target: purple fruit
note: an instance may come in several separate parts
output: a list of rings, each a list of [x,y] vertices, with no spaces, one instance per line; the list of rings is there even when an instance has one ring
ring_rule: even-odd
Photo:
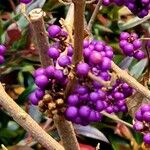
[[[88,73],[90,68],[89,69],[89,65],[86,63],[81,63],[77,65],[77,69],[75,70],[77,70],[77,74],[80,76],[87,76]]]
[[[61,31],[61,28],[57,25],[52,25],[48,27],[48,33],[50,38],[54,38],[58,36]]]
[[[42,89],[46,87],[47,86],[49,81],[47,77],[44,75],[40,75],[35,78],[35,82],[38,87]]]

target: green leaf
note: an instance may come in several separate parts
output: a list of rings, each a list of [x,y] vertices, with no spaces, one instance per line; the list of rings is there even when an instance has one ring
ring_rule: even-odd
[[[130,70],[130,75],[131,75],[137,79],[141,76],[144,70],[147,65],[148,61],[146,57],[145,59],[143,59],[134,65],[132,67]]]
[[[122,24],[123,23],[119,24],[118,25],[121,31],[129,29],[141,24],[150,19],[150,14],[145,17],[141,19],[137,17],[135,17],[131,19],[127,22]]]

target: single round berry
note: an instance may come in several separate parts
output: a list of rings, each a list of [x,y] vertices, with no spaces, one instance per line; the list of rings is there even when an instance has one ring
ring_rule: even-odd
[[[45,91],[41,89],[36,89],[35,92],[36,97],[41,100],[45,94]]]
[[[97,92],[91,92],[90,95],[90,100],[93,102],[97,102],[95,101],[99,100],[99,93]]]
[[[61,31],[61,28],[57,25],[52,25],[48,27],[48,33],[50,38],[54,38],[58,36]]]
[[[1,55],[0,56],[0,64],[3,64],[5,62],[5,58]]]
[[[131,35],[127,32],[122,32],[120,35],[120,40],[127,40],[130,36]]]
[[[103,101],[98,100],[96,103],[96,110],[100,112],[101,111],[104,109],[104,105]]]
[[[134,49],[138,49],[141,48],[142,44],[142,42],[141,41],[137,39],[138,40],[134,40],[133,43]]]
[[[48,66],[45,70],[46,76],[49,78],[53,78],[55,73],[55,67],[53,66]]]
[[[144,126],[142,122],[136,121],[133,126],[133,128],[137,131],[142,131],[144,127]]]
[[[77,92],[77,94],[83,95],[88,93],[88,88],[85,86],[77,85],[76,88],[75,92]]]
[[[35,82],[38,87],[43,89],[44,88],[48,85],[49,80],[48,79],[45,75],[40,75],[35,78]]]
[[[64,80],[64,75],[62,71],[63,70],[55,70],[54,76],[56,80],[60,81]]]
[[[58,49],[54,47],[50,47],[48,50],[48,54],[50,58],[55,59],[57,59],[58,58],[60,54],[59,49]]]
[[[146,144],[150,144],[150,133],[146,133],[143,138],[143,139]]]
[[[79,115],[83,118],[87,118],[89,115],[91,111],[89,107],[87,106],[81,106],[79,110]]]
[[[89,69],[89,65],[86,63],[80,63],[77,65],[77,69],[75,70],[77,70],[77,74],[80,76],[87,76],[88,73],[90,68]]]
[[[126,55],[131,56],[133,55],[134,48],[132,44],[128,43],[124,48],[123,51]]]
[[[139,110],[135,113],[135,117],[138,121],[142,121],[143,120],[143,116],[140,110]]]
[[[102,71],[106,71],[110,69],[111,69],[111,60],[109,58],[105,57],[104,56],[102,60],[101,67]]]
[[[67,56],[65,55],[58,58],[58,63],[61,67],[65,67],[71,64],[70,58]]]
[[[102,57],[100,53],[96,51],[92,51],[89,59],[91,63],[97,65],[101,63],[102,61]]]
[[[38,69],[34,71],[33,75],[35,78],[40,75],[46,75],[46,70],[43,68],[38,68]]]
[[[150,110],[149,112],[145,112],[143,115],[143,120],[147,122],[150,122]]]
[[[5,46],[4,45],[0,45],[0,55],[4,55],[4,54],[6,51],[7,50]]]
[[[78,104],[79,103],[79,99],[77,95],[73,94],[75,95],[70,95],[68,98],[68,103],[70,106],[74,106]]]
[[[134,57],[139,60],[143,59],[145,56],[144,52],[140,50],[139,49],[136,53],[135,51]]]
[[[76,107],[72,106],[71,106],[67,108],[65,113],[66,117],[70,120],[72,120],[76,118],[78,114],[78,109]]]
[[[38,105],[39,100],[36,96],[34,91],[33,93],[30,94],[28,98],[29,98],[29,99],[33,105]]]

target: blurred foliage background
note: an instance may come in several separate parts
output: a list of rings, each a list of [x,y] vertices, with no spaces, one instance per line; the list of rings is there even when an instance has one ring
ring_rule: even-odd
[[[32,30],[28,21],[21,13],[21,7],[18,0],[0,0],[0,43],[6,45],[8,50],[5,56],[6,60],[4,64],[0,66],[0,82],[5,83],[5,87],[8,94],[27,112],[52,136],[56,139],[60,140],[52,121],[44,116],[39,112],[37,107],[31,105],[27,97],[35,88],[32,72],[40,65],[38,57],[38,53],[33,43]],[[145,59],[138,62],[132,58],[124,57],[118,46],[118,38],[121,31],[125,30],[131,32],[137,32],[141,36],[149,37],[149,20],[150,16],[140,19],[132,15],[125,7],[121,8],[112,5],[108,7],[100,9],[93,27],[92,32],[95,39],[103,40],[114,48],[115,57],[114,60],[121,68],[129,70],[130,73],[144,85],[148,80],[149,74],[148,75],[149,70],[147,66],[149,55],[143,43],[143,49],[146,53],[148,57]],[[88,148],[82,150],[94,150],[98,143],[100,143],[101,150],[107,149],[108,150],[131,150],[146,149],[142,142],[142,135],[129,128],[123,124],[117,123],[114,120],[104,117],[102,121],[87,127],[77,126],[75,124],[75,129],[82,148]],[[15,122],[13,120],[0,105],[0,144],[4,145],[11,150],[25,150],[36,149],[38,150],[43,149],[40,145],[35,142],[34,139]],[[27,13],[31,10],[41,6],[46,13],[45,21],[47,26],[54,23],[59,25],[59,18],[65,18],[68,8],[68,7],[61,4],[56,0],[33,0],[31,4],[27,6]],[[137,107],[145,100],[141,95],[133,95],[129,100],[128,106],[129,108],[129,114],[123,114],[121,113],[117,114],[120,119],[128,123],[132,124],[132,115]],[[95,7],[95,4],[87,4],[85,14],[86,19],[88,22]]]

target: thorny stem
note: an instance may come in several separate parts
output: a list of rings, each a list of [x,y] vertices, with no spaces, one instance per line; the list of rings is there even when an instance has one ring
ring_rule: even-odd
[[[102,0],[99,0],[92,15],[88,24],[88,30],[91,31],[92,29],[92,27],[98,12],[100,7],[102,4]]]
[[[0,84],[0,104],[18,124],[19,124],[32,135],[35,139],[36,140],[48,150],[64,150],[64,148],[48,134],[28,115],[24,110],[17,105],[14,101],[5,91],[1,83]]]
[[[36,42],[37,47],[39,51],[40,60],[43,67],[50,66],[48,65],[52,64],[52,60],[50,63],[49,59],[50,60],[47,54],[47,51],[49,47],[48,37],[47,37],[45,28],[44,24],[43,15],[44,14],[42,10],[38,8],[33,10],[29,13],[31,22],[32,23],[33,31],[35,36]],[[54,122],[60,135],[61,140],[62,140],[63,145],[65,149],[66,150],[72,150],[72,146],[74,149],[75,150],[79,150],[79,147],[74,130],[72,124],[66,120],[65,120],[63,116],[56,115],[55,117],[54,115]],[[67,134],[68,138],[64,137],[65,134],[66,136]],[[62,122],[63,119],[63,124]]]

